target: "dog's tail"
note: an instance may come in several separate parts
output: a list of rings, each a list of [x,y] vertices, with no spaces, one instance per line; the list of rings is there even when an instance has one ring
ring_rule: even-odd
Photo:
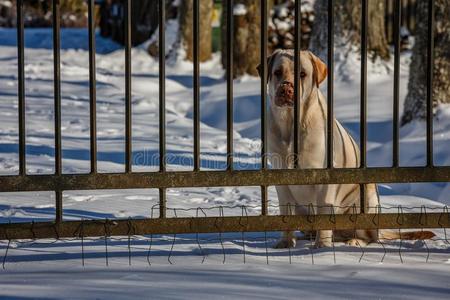
[[[383,230],[381,231],[380,232],[380,239],[395,240],[393,239],[414,240],[421,240],[430,239],[437,235],[430,231],[415,231],[403,232],[399,232],[388,230]]]

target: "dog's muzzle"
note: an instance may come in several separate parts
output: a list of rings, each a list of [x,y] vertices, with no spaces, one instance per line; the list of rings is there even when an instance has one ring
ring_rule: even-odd
[[[280,84],[276,92],[275,99],[275,103],[276,105],[281,107],[288,106],[293,106],[294,104],[294,87],[293,83],[284,81],[282,84]]]

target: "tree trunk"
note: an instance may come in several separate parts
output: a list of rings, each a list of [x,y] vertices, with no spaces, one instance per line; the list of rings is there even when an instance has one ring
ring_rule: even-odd
[[[213,0],[200,0],[199,24],[199,58],[201,62],[207,61],[211,58],[212,50],[212,26],[213,4]],[[180,8],[180,35],[181,45],[184,47],[186,55],[185,59],[192,61],[193,59],[193,0],[182,0]]]
[[[235,0],[234,3],[233,20],[234,24],[233,41],[233,74],[235,78],[247,74],[257,76],[257,67],[260,62],[260,1],[256,0]],[[227,4],[224,0],[222,11],[222,63],[225,69],[226,68],[227,26],[226,18],[227,14]]]
[[[134,0],[132,3],[132,14],[131,18],[132,22],[132,34],[131,38],[133,46],[139,45],[149,39],[158,27],[159,16],[158,15],[158,2],[151,0],[140,0],[138,1]]]
[[[360,49],[361,17],[361,0],[336,0],[334,10],[335,52],[342,51],[346,54],[353,49]],[[368,47],[369,55],[374,61],[377,57],[385,60],[389,59],[390,55],[385,32],[385,0],[370,0],[368,3]],[[311,39],[311,49],[320,57],[325,61],[327,60],[328,16],[328,1],[324,0],[316,0],[314,9],[316,17]]]
[[[412,58],[410,66],[410,70],[408,86],[408,93],[405,101],[403,114],[401,124],[403,125],[415,119],[422,119],[426,117],[426,93],[427,83],[426,79],[427,53],[428,38],[427,40],[428,22],[428,1],[419,1],[417,9],[415,44],[413,48]],[[434,38],[435,48],[434,52],[433,75],[433,107],[440,103],[450,103],[450,20],[448,16],[450,15],[450,6],[447,0],[435,0],[435,20],[436,24]]]

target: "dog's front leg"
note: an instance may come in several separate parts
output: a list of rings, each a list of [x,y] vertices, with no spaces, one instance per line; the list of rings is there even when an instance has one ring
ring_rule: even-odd
[[[319,230],[317,235],[316,236],[315,244],[314,247],[317,248],[330,247],[332,246],[333,238],[333,231],[331,230]]]
[[[323,185],[319,194],[318,205],[317,210],[317,214],[331,214],[334,208],[333,207],[335,202],[337,185]],[[316,237],[314,248],[318,248],[327,247],[331,247],[333,243],[333,230],[318,230]]]
[[[279,201],[280,209],[280,215],[291,215],[295,213],[295,202],[289,189],[287,186],[276,186],[277,193]],[[280,240],[275,244],[274,248],[294,248],[296,245],[296,237],[294,231],[285,231],[282,236]]]

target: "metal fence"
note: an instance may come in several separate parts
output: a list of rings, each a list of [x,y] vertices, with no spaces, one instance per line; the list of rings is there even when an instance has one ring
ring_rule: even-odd
[[[365,188],[361,188],[361,211],[356,211],[351,215],[318,214],[281,216],[268,214],[268,186],[281,185],[348,184],[419,182],[450,182],[450,166],[433,166],[433,115],[432,104],[434,1],[429,0],[429,17],[427,69],[427,165],[423,167],[399,167],[399,110],[400,18],[401,10],[400,1],[395,1],[394,18],[395,69],[394,76],[393,121],[393,167],[368,168],[366,163],[367,113],[367,48],[368,0],[362,0],[361,61],[361,103],[360,122],[361,163],[359,168],[345,169],[333,168],[333,118],[328,118],[327,169],[301,169],[296,159],[294,169],[281,170],[268,168],[267,153],[267,92],[266,88],[267,72],[267,39],[268,1],[261,0],[261,64],[262,68],[261,89],[261,131],[262,143],[261,170],[233,171],[233,17],[233,0],[227,1],[227,84],[227,169],[223,171],[200,171],[200,134],[199,27],[199,0],[194,0],[194,26],[193,30],[194,52],[193,70],[194,110],[193,118],[194,140],[194,158],[193,171],[174,172],[166,170],[165,79],[165,44],[160,42],[159,61],[159,111],[160,149],[159,172],[135,173],[132,168],[131,37],[131,0],[125,6],[126,29],[125,63],[125,126],[126,130],[125,173],[107,174],[97,172],[95,35],[94,20],[94,0],[89,0],[89,28],[90,144],[90,174],[66,174],[62,172],[61,133],[60,46],[60,25],[59,0],[53,2],[55,142],[55,175],[26,175],[24,45],[24,23],[23,0],[17,0],[19,151],[19,175],[0,176],[0,192],[54,191],[56,196],[56,219],[52,222],[37,222],[0,224],[0,240],[102,236],[129,236],[131,228],[134,235],[223,232],[250,232],[290,230],[420,228],[450,228],[450,215],[446,209],[437,212],[405,213],[399,209],[397,214],[370,214],[365,212],[364,194]],[[159,218],[135,219],[64,221],[62,193],[69,190],[128,189],[134,188],[159,188]],[[169,218],[166,214],[166,188],[203,187],[209,186],[259,186],[261,190],[261,216],[233,216],[182,218]],[[334,1],[330,0],[328,12],[328,115],[333,117],[333,56],[333,11]],[[300,1],[296,1],[295,59],[295,99],[299,99],[300,37]],[[164,0],[159,0],[159,41],[165,41],[165,11]],[[299,123],[300,109],[297,100],[294,109],[295,124]],[[294,139],[294,152],[299,155],[299,140]],[[296,126],[294,136],[300,135]]]

